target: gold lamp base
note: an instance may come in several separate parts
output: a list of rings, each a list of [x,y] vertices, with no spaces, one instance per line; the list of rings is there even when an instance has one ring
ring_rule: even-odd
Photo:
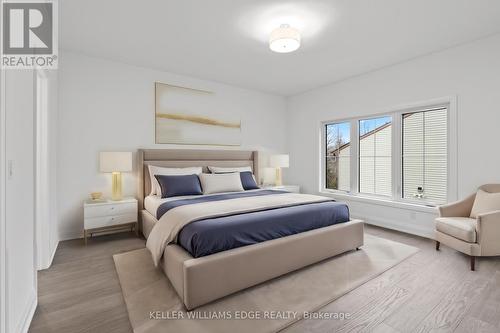
[[[277,167],[276,170],[276,174],[275,185],[278,186],[282,186],[282,172],[280,167]]]
[[[112,200],[117,201],[119,201],[123,199],[122,194],[122,177],[121,172],[112,172]]]

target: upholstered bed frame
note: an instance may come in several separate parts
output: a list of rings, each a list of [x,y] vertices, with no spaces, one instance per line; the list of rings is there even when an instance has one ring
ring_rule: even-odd
[[[363,245],[363,222],[357,219],[351,221],[247,246],[221,252],[195,259],[179,245],[171,244],[166,247],[161,264],[164,272],[169,279],[188,310],[195,308],[217,299],[268,280],[331,257],[357,248]],[[251,166],[258,181],[258,151],[222,150],[148,150],[138,150],[139,187],[138,192],[142,232],[147,239],[157,221],[156,217],[144,209],[144,199],[150,192],[151,188],[148,165],[171,167],[212,166]]]

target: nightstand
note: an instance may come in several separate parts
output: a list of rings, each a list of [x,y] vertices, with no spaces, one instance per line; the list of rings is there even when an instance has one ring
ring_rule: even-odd
[[[266,185],[262,186],[263,189],[280,190],[289,191],[287,192],[296,193],[300,193],[300,186],[298,185],[283,185],[279,186],[273,185]]]
[[[89,200],[84,202],[84,239],[86,245],[87,243],[87,237],[97,233],[116,231],[134,230],[138,236],[138,201],[134,198],[128,198],[118,201],[109,200],[96,202]]]

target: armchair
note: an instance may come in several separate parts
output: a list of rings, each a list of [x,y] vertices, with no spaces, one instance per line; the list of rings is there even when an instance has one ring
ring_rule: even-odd
[[[470,256],[470,267],[473,272],[475,269],[475,258],[478,256],[495,256],[500,255],[500,210],[479,214],[476,219],[470,217],[476,194],[473,194],[462,200],[438,207],[439,212],[439,216],[436,220],[436,250],[439,250],[441,242],[446,245]],[[484,191],[491,193],[496,193],[500,192],[500,184],[489,184],[478,187]]]

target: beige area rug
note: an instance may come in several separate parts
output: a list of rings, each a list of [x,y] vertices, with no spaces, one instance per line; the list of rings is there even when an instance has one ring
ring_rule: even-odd
[[[160,269],[155,269],[149,252],[146,248],[115,255],[114,259],[131,323],[135,333],[172,332],[276,332],[299,320],[382,273],[417,252],[417,248],[369,235],[365,235],[365,245],[358,251],[351,251],[242,291],[196,309],[187,313],[171,284]],[[200,317],[193,320],[193,316]]]

